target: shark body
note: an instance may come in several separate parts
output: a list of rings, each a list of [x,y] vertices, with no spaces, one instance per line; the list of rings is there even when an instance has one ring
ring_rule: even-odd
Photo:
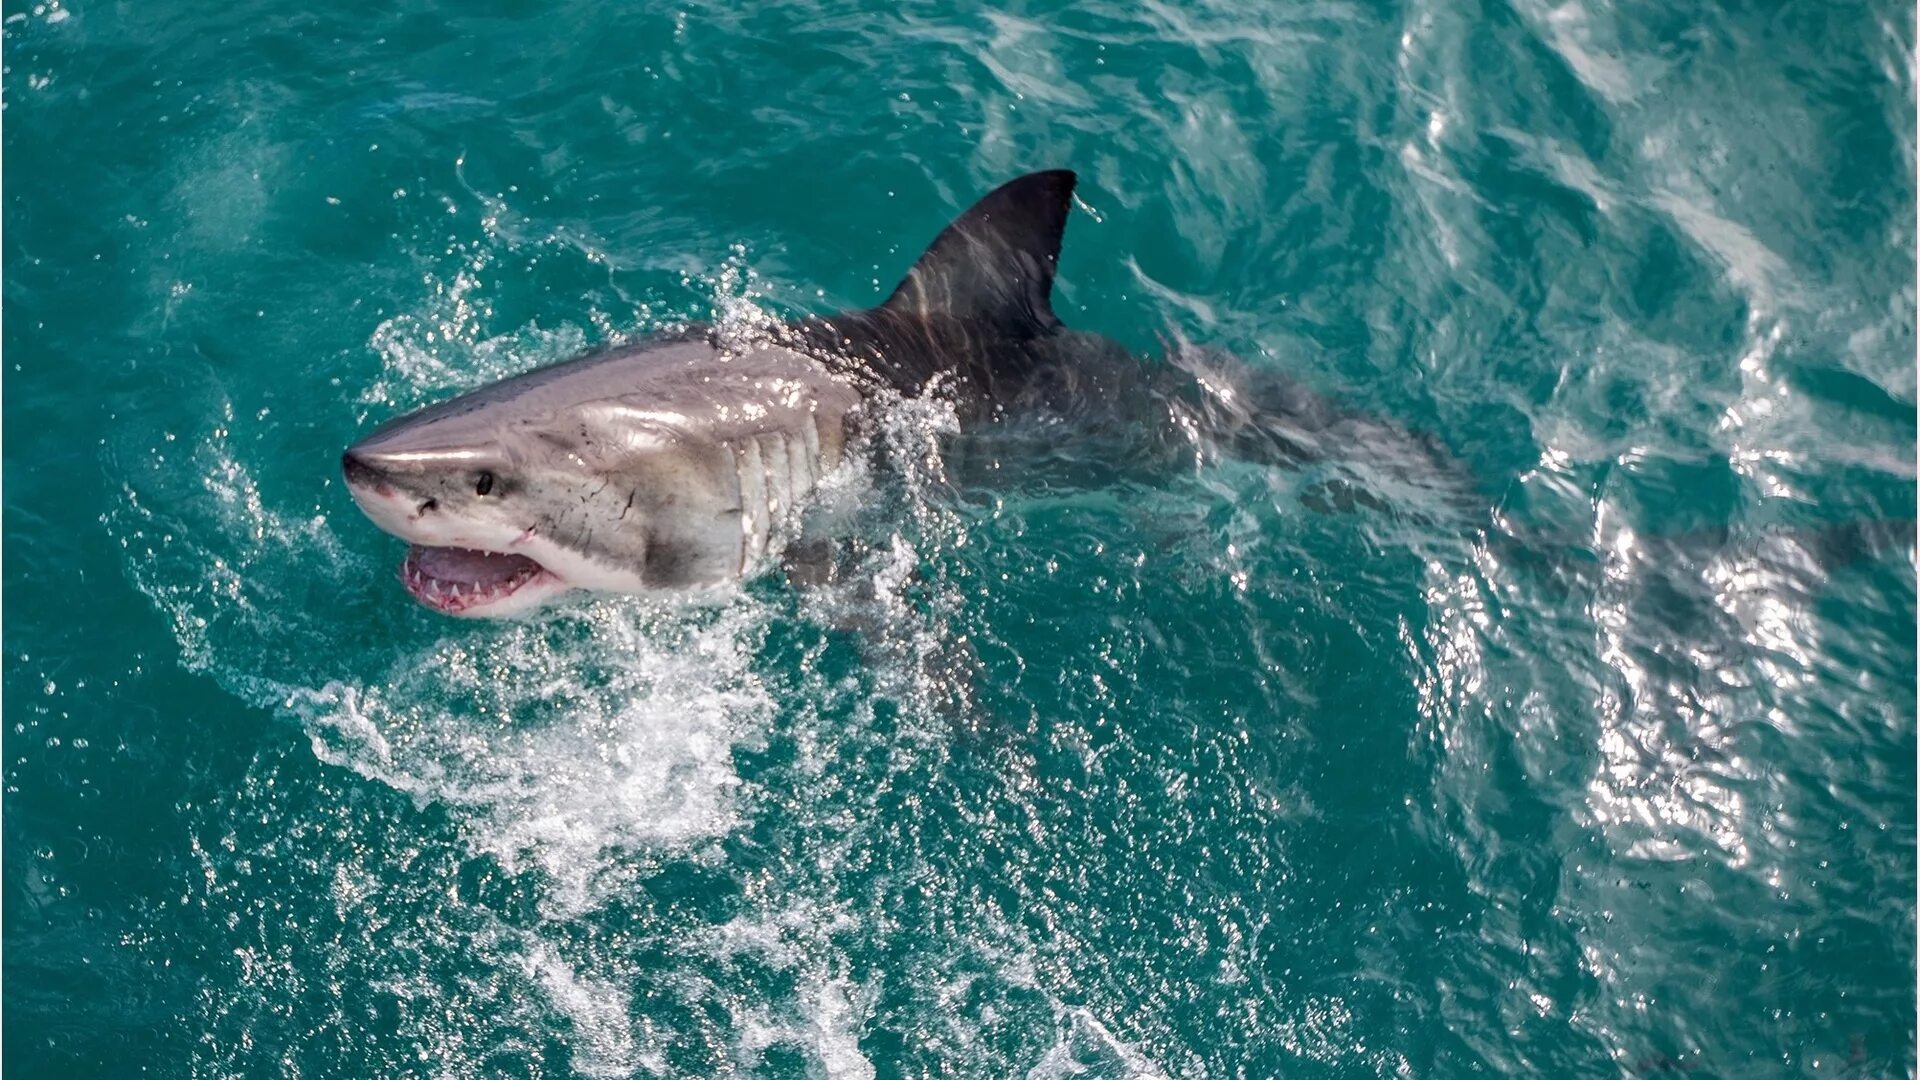
[[[1253,395],[1204,359],[1175,355],[1166,363],[1143,361],[1109,338],[1064,327],[1049,300],[1076,176],[1060,169],[1026,175],[994,189],[941,232],[885,302],[871,309],[805,318],[753,343],[730,342],[708,333],[615,348],[511,377],[389,422],[347,449],[341,462],[353,498],[376,525],[411,544],[400,573],[410,593],[429,607],[456,616],[495,616],[522,613],[572,589],[630,593],[689,590],[739,580],[782,544],[784,527],[845,457],[876,394],[919,396],[936,385],[956,403],[963,429],[1020,428],[1010,418],[1041,421],[1023,428],[1030,447],[1064,439],[1084,441],[1095,464],[1175,459],[1203,438],[1233,455],[1296,462],[1362,446],[1407,447],[1410,460],[1426,453],[1389,426],[1346,412],[1284,378]]]

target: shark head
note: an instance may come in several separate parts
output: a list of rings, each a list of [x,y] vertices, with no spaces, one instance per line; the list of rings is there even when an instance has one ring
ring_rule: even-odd
[[[426,606],[451,615],[512,615],[530,609],[573,587],[569,579],[547,565],[561,563],[560,551],[541,551],[549,561],[544,563],[531,552],[538,533],[530,528],[516,529],[512,510],[506,504],[516,499],[506,469],[470,459],[391,456],[350,450],[342,461],[354,501],[383,529],[411,543],[400,573],[407,590]]]
[[[591,452],[594,433],[606,429],[586,402],[534,410],[510,399],[482,409],[459,399],[392,422],[347,449],[341,463],[355,503],[382,529],[410,543],[400,574],[408,592],[427,606],[454,616],[511,615],[531,609],[574,587],[639,590],[645,538],[643,528],[624,529],[617,512],[607,521],[608,454]],[[634,459],[646,456],[629,438],[625,448]],[[562,430],[572,438],[553,439]]]

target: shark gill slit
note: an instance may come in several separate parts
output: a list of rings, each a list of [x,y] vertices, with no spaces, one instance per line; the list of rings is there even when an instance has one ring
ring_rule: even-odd
[[[777,432],[769,431],[759,435],[760,454],[766,479],[766,519],[768,523],[769,546],[784,521],[784,514],[793,504],[792,479],[784,437]]]
[[[788,470],[793,496],[796,501],[806,497],[813,490],[815,479],[804,441],[789,436],[782,439],[788,458]]]
[[[833,463],[826,461],[823,449],[823,441],[820,427],[821,419],[817,412],[812,412],[807,423],[801,425],[805,446],[805,453],[810,462],[819,462],[819,468],[815,473],[816,481],[819,474],[831,468]]]
[[[766,532],[765,510],[767,501],[766,480],[758,440],[750,435],[734,447],[742,528],[740,572],[743,576],[754,558],[764,552]]]

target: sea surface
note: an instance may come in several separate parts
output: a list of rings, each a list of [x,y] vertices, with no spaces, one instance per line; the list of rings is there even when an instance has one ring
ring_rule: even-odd
[[[1915,1074],[1915,122],[1913,9],[1895,2],[1673,4],[1656,0],[915,4],[868,1],[4,3],[4,1064],[8,1077],[1901,1077]],[[387,417],[509,373],[693,322],[737,326],[876,303],[943,223],[1002,180],[1051,166],[1080,172],[1055,298],[1062,318],[1159,362],[1170,348],[1214,349],[1447,449],[1460,485],[1329,499],[1341,457],[1288,469],[1200,446],[1173,476],[1104,475],[1070,436],[1007,457],[994,484],[956,484],[946,468],[955,414],[941,399],[890,404],[838,488],[850,511],[850,581],[802,590],[775,569],[695,603],[583,597],[521,622],[456,622],[414,605],[395,578],[402,547],[356,512],[337,473],[340,449]]]

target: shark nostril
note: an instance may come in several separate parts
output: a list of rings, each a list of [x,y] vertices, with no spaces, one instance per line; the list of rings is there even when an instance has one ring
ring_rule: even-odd
[[[437,500],[432,498],[428,498],[420,504],[418,512],[424,514],[437,509]]]

